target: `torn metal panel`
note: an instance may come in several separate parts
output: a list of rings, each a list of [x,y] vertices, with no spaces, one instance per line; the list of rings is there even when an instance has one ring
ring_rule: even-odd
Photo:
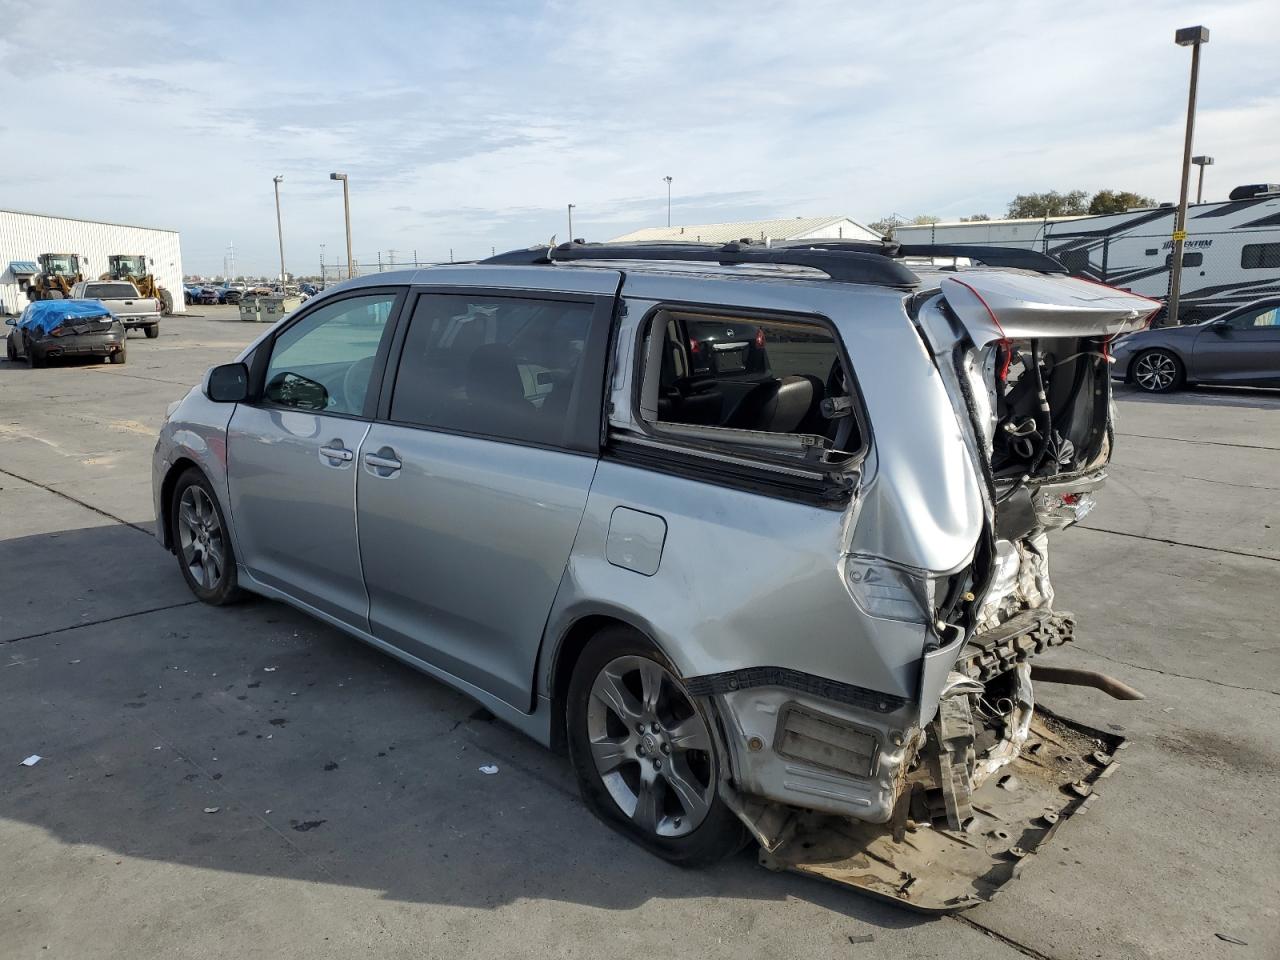
[[[872,825],[848,819],[798,814],[792,834],[772,852],[761,851],[761,862],[773,869],[790,870],[832,881],[922,912],[943,913],[962,910],[994,898],[1051,839],[1067,817],[1085,812],[1095,795],[1095,784],[1116,770],[1115,753],[1125,744],[1122,739],[1040,711],[1030,722],[1022,752],[968,796],[969,819],[960,831],[904,820],[895,833],[895,825]]]

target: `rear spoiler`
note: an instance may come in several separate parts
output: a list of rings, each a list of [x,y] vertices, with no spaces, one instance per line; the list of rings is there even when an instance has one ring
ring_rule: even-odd
[[[1064,337],[1113,336],[1141,330],[1163,305],[1158,301],[1079,278],[975,269],[967,269],[961,275],[944,277],[940,284],[942,295],[961,321],[978,347],[1000,340]]]

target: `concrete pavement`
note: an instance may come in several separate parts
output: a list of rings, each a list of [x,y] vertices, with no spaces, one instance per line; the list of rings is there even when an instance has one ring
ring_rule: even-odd
[[[1147,701],[1124,704],[1080,688],[1038,686],[1039,698],[1058,712],[1131,738],[1123,763],[1087,816],[1074,818],[999,901],[951,919],[926,919],[798,876],[768,874],[747,855],[707,872],[680,871],[642,853],[596,822],[579,803],[567,763],[497,723],[460,695],[280,605],[260,600],[221,610],[192,603],[172,559],[151,539],[150,448],[164,411],[210,364],[230,358],[259,328],[198,318],[171,318],[156,342],[131,337],[129,364],[28,370],[0,361],[0,859],[0,957],[90,957],[609,956],[842,957],[1277,957],[1280,948],[1274,878],[1280,874],[1280,838],[1270,806],[1280,774],[1280,650],[1278,641],[1280,395],[1263,391],[1197,391],[1158,402],[1123,391],[1113,480],[1086,526],[1058,537],[1053,571],[1061,606],[1079,614],[1080,641],[1053,659],[1107,671],[1147,692]],[[31,752],[46,758],[32,768],[17,763]]]

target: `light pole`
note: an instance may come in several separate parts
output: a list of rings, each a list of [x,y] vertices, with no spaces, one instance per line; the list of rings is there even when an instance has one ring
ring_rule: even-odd
[[[1175,41],[1179,46],[1192,46],[1192,55],[1179,204],[1176,213],[1172,244],[1170,284],[1166,322],[1176,326],[1179,322],[1179,307],[1182,260],[1186,232],[1185,228],[1198,78],[1201,46],[1209,41],[1209,30],[1201,25],[1177,30],[1175,34]]]
[[[1211,165],[1215,162],[1213,157],[1201,155],[1192,157],[1191,162],[1199,167],[1198,182],[1196,200],[1197,204],[1202,203],[1202,198],[1204,178],[1204,169],[1206,165]]]
[[[322,289],[326,287],[325,268],[325,243],[320,243],[320,263],[321,267],[320,276],[320,285]]]
[[[567,206],[568,212],[568,239],[571,244],[574,240],[573,231],[573,227],[572,212],[576,205],[570,202]]]
[[[354,277],[354,264],[352,250],[348,175],[344,173],[335,172],[330,174],[330,179],[343,182],[344,212],[348,268],[348,279]]]
[[[673,178],[668,175],[663,178],[667,186],[668,197],[667,208],[667,227],[671,227],[671,187]]]
[[[280,259],[280,281],[282,285],[286,282],[285,271],[285,264],[282,229],[279,187],[284,178],[280,175],[273,177],[277,218],[278,236]]]

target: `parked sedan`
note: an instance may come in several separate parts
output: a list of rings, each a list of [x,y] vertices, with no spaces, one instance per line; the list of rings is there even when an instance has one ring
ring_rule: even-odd
[[[5,323],[11,327],[6,344],[7,358],[11,361],[25,359],[29,367],[44,367],[50,359],[78,356],[106,357],[112,364],[122,364],[126,362],[125,327],[104,304],[95,300],[51,300],[31,302],[18,318],[8,318]]]
[[[1113,351],[1115,361],[1111,376],[1128,381],[1146,392],[1163,393],[1174,391],[1189,382],[1263,386],[1280,386],[1280,296],[1257,301],[1203,323],[1151,329],[1134,334],[1117,343]]]

